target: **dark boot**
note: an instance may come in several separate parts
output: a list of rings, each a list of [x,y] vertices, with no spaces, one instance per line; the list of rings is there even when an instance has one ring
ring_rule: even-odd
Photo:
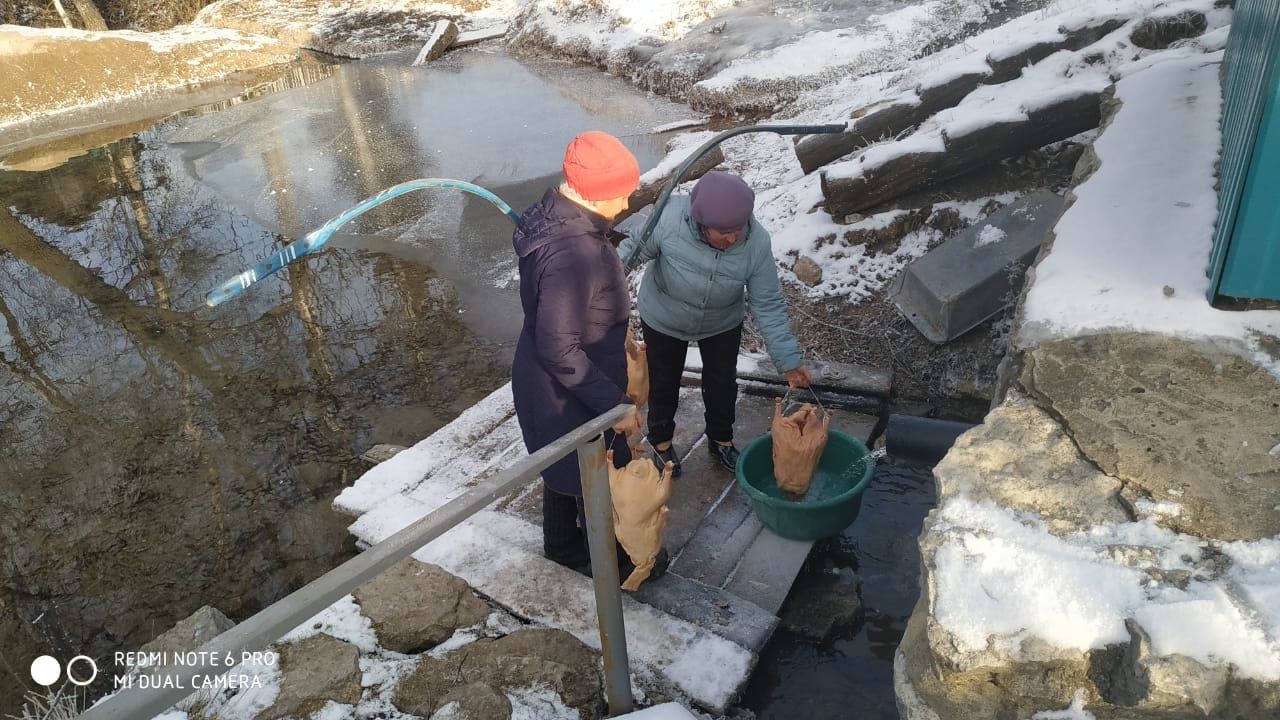
[[[620,543],[616,547],[617,560],[619,571],[619,581],[623,583],[636,567]],[[655,564],[647,580],[656,579],[664,575],[670,564],[670,558],[666,548],[661,548],[655,560]],[[570,568],[587,577],[593,577],[589,559],[584,566]]]
[[[543,547],[544,557],[579,572],[586,568],[589,575],[589,557],[585,534],[581,527],[583,511],[581,497],[554,492],[544,485],[543,500]]]
[[[652,449],[655,453],[654,462],[660,473],[664,470],[667,462],[671,462],[674,465],[672,473],[673,477],[681,475],[681,465],[679,456],[673,443],[663,450]]]
[[[717,460],[719,464],[731,472],[735,471],[740,452],[732,443],[728,445],[722,445],[714,441],[708,440],[708,449],[713,458]]]
[[[669,554],[665,548],[661,548],[656,556],[654,565],[645,581],[658,579],[665,574],[670,564]],[[624,582],[635,569],[635,565],[619,543],[618,549],[619,569],[619,576],[620,582]]]

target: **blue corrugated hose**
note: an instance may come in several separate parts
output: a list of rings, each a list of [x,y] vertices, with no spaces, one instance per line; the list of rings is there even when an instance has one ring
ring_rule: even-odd
[[[253,285],[291,263],[322,248],[337,229],[368,210],[401,195],[415,190],[433,188],[451,188],[472,194],[487,200],[500,210],[514,223],[518,224],[519,216],[508,204],[486,189],[465,181],[445,178],[425,178],[409,181],[395,185],[360,203],[328,221],[324,225],[285,247],[248,270],[237,275],[206,295],[206,304],[211,307],[216,306],[239,295]]]

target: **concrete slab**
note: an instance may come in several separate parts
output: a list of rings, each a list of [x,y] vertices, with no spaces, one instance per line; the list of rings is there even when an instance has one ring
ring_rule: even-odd
[[[488,28],[460,32],[449,49],[455,49],[475,44],[489,40],[500,39],[505,36],[509,28],[508,24],[502,23]]]
[[[453,21],[447,19],[443,19],[436,22],[430,35],[413,62],[412,66],[419,66],[438,58],[455,45],[455,42],[459,36],[459,29]]]
[[[669,571],[663,577],[646,582],[636,591],[630,594],[633,599],[711,632],[757,654],[761,651],[780,622],[775,609],[765,609],[741,597],[736,596],[720,588],[711,587]]]
[[[902,313],[933,343],[943,343],[968,331],[1016,300],[1027,267],[1031,265],[1044,238],[1062,212],[1064,198],[1049,192],[1040,192],[1025,197],[1005,207],[912,262],[903,270],[890,288],[890,298]]]
[[[852,395],[888,395],[892,388],[892,371],[855,365],[817,360],[808,360],[808,364],[813,380],[813,387],[819,391],[823,390]],[[785,379],[773,366],[771,362],[761,361],[757,370],[739,373],[740,380],[753,380],[785,385]]]
[[[677,428],[673,444],[682,455],[682,475],[675,481],[672,497],[668,504],[671,509],[666,536],[666,545],[673,555],[678,555],[691,538],[702,519],[736,481],[732,474],[713,461],[705,446],[703,408],[700,391],[696,388],[683,388],[676,418]],[[760,416],[760,400],[743,395],[738,398],[735,438],[739,447],[768,431],[769,418]]]
[[[677,703],[665,703],[616,717],[616,720],[695,720],[695,716]]]
[[[892,375],[891,371],[872,369],[848,364],[819,361],[810,361],[810,370],[813,377],[812,388],[825,404],[844,409],[883,414],[892,390]],[[785,394],[788,389],[786,379],[767,360],[759,362],[756,369],[738,372],[740,394],[774,397]],[[701,369],[694,362],[686,368],[682,381],[686,386],[696,387],[700,384]]]
[[[807,556],[812,543],[782,538],[763,526],[751,510],[749,499],[734,480],[734,484],[705,516],[694,535],[673,562],[672,571],[712,586],[719,587],[774,614],[779,610]],[[876,418],[860,414],[836,413],[833,427],[864,440],[877,426]],[[744,398],[741,404],[754,424],[768,423],[773,409],[772,404],[761,398]]]
[[[778,614],[797,576],[807,557],[814,542],[783,538],[767,528],[762,528],[751,545],[743,555],[725,587],[729,593],[747,600],[771,613]]]
[[[714,587],[723,587],[733,573],[741,557],[751,545],[763,527],[752,511],[747,496],[734,484],[722,500],[702,521],[697,532],[673,562],[672,571]]]

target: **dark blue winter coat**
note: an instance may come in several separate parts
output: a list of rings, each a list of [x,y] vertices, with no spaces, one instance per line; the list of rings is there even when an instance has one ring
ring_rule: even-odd
[[[605,238],[610,222],[568,200],[553,188],[523,213],[512,241],[519,260],[520,294],[525,318],[514,358],[512,381],[515,408],[527,449],[532,454],[569,431],[621,403],[630,403],[625,394],[627,375],[624,345],[630,306],[628,288],[618,254]],[[544,482],[555,491],[577,495],[581,492],[577,455],[573,453],[543,471]],[[617,466],[631,460],[625,441],[618,439],[613,445]]]

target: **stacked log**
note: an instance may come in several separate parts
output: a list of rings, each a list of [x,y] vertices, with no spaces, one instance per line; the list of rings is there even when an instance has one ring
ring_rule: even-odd
[[[1075,51],[1091,45],[1122,26],[1125,20],[1114,18],[1077,27],[1060,27],[1056,36],[1010,51],[1000,51],[988,55],[983,64],[933,83],[925,80],[911,92],[855,111],[851,116],[850,131],[839,134],[806,136],[798,140],[795,150],[803,171],[807,174],[856,150],[887,138],[894,138],[918,126],[934,114],[957,105],[980,85],[1002,84],[1017,78],[1025,67],[1036,63],[1061,50]]]
[[[1001,120],[955,134],[940,130],[942,149],[892,155],[880,162],[847,161],[828,168],[821,176],[821,185],[828,211],[836,218],[878,206],[908,192],[932,188],[946,181],[999,162],[1005,158],[1028,152],[1097,127],[1101,119],[1100,102],[1103,89],[1084,89],[1060,95],[1038,106],[1023,108],[1025,117],[1014,120]]]
[[[660,194],[662,189],[674,173],[674,167],[671,172],[667,173],[655,180],[643,184],[629,196],[629,208],[615,218],[615,225],[638,210],[655,202]],[[696,162],[683,176],[682,181],[695,180],[725,161],[721,148],[716,147]]]

